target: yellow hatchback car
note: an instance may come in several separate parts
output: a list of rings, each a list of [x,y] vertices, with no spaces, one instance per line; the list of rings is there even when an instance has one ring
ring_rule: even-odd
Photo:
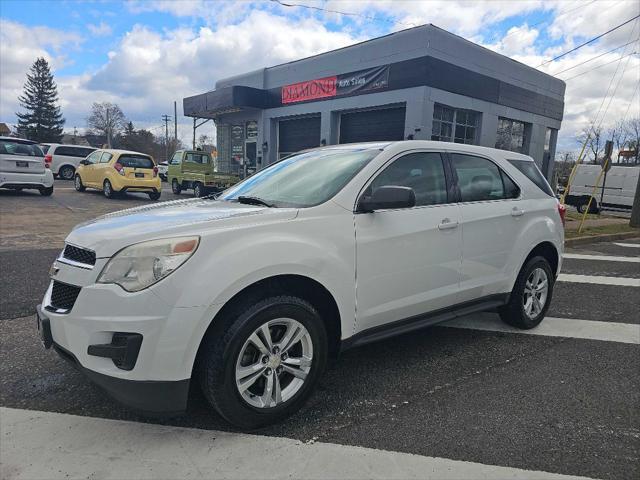
[[[158,174],[158,169],[152,157],[142,153],[124,150],[108,149],[101,149],[93,152],[80,162],[75,175],[75,189],[80,192],[88,188],[101,189],[107,198],[113,198],[118,192],[147,192],[151,200],[158,200],[161,195],[161,181]]]

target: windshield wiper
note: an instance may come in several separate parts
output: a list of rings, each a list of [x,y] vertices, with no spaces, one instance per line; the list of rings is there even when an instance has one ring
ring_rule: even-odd
[[[267,207],[274,207],[274,204],[268,202],[258,197],[252,196],[238,196],[237,199],[239,203],[253,205],[263,205]]]

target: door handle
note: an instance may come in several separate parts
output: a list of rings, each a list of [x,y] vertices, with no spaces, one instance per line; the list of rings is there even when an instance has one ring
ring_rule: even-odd
[[[523,215],[524,215],[525,211],[517,207],[514,207],[511,212],[511,216],[515,217],[519,217]]]
[[[458,227],[458,222],[453,222],[448,218],[444,218],[438,226],[439,231],[440,230],[446,230],[456,228]]]

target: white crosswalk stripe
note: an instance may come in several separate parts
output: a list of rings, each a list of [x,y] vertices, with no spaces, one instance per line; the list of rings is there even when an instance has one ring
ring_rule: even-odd
[[[584,478],[551,473],[351,446],[318,442],[306,443],[293,439],[186,428],[86,417],[57,413],[0,408],[0,418],[2,422],[2,439],[0,451],[4,479],[95,478],[159,478],[290,479],[496,479],[557,479]]]
[[[447,327],[512,333],[519,334],[561,337],[596,340],[623,343],[640,344],[640,325],[623,323],[607,322],[575,319],[546,317],[538,327],[530,330],[523,330],[512,327],[502,322],[497,314],[489,313],[481,313],[458,318],[440,325]]]
[[[640,243],[636,244],[630,243],[614,243],[614,245],[627,248],[640,248]]]
[[[596,255],[580,254],[576,254],[566,253],[562,255],[564,259],[586,260],[597,261],[627,262],[632,263],[640,263],[640,257],[622,256]]]
[[[622,286],[640,287],[640,279],[623,277],[599,276],[572,274],[561,274],[558,276],[557,280],[561,282],[581,283],[592,284]]]

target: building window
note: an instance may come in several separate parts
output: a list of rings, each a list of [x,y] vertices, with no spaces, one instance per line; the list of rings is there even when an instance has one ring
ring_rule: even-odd
[[[523,122],[501,117],[499,117],[495,148],[522,153],[526,153],[525,148],[526,140],[525,135],[527,128],[527,124]]]
[[[431,140],[460,143],[473,144],[477,143],[477,132],[480,121],[480,113],[470,110],[456,109],[435,103],[434,109]]]

